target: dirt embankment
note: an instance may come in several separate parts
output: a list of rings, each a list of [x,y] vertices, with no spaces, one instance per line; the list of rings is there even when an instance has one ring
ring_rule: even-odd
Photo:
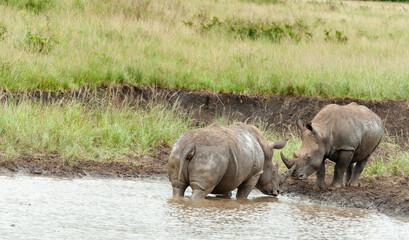
[[[260,120],[272,125],[279,131],[285,132],[294,129],[295,122],[299,117],[309,122],[317,112],[324,106],[331,103],[346,104],[354,101],[367,106],[382,118],[389,136],[396,137],[397,141],[404,149],[408,149],[409,129],[409,101],[368,101],[348,99],[331,99],[307,97],[276,96],[264,97],[252,95],[229,94],[182,90],[172,90],[161,88],[143,88],[132,86],[123,86],[121,87],[102,87],[94,91],[90,91],[85,88],[75,92],[47,93],[37,91],[21,93],[7,92],[0,93],[0,100],[11,98],[17,99],[24,98],[36,99],[48,102],[59,101],[66,99],[79,99],[83,101],[93,101],[101,103],[101,99],[120,102],[126,99],[140,99],[148,101],[154,99],[167,102],[172,104],[178,102],[181,111],[193,111],[193,117],[196,121],[209,123],[217,116],[222,116],[241,121],[255,121]],[[0,161],[0,173],[17,173],[73,177],[91,176],[96,177],[133,177],[150,176],[167,173],[167,160],[171,149],[170,145],[155,149],[155,156],[146,156],[138,158],[130,158],[129,162],[113,163],[115,162],[101,163],[86,161],[74,161],[64,162],[57,156],[50,156],[43,158],[32,156],[23,156],[12,161]],[[375,209],[390,215],[409,217],[409,176],[399,178],[389,177],[382,177],[374,180],[362,179],[363,186],[359,188],[345,188],[337,190],[331,190],[313,191],[312,188],[315,177],[313,176],[306,181],[289,180],[287,184],[287,194],[305,197],[319,203],[348,207],[355,207],[369,209]],[[326,178],[327,185],[331,182],[332,175]]]
[[[300,97],[277,95],[265,96],[227,93],[215,93],[211,92],[161,88],[159,87],[149,88],[126,85],[112,87],[101,87],[91,90],[85,87],[77,91],[53,92],[46,93],[41,91],[15,92],[4,91],[0,93],[0,101],[7,99],[19,99],[26,98],[40,100],[47,102],[58,102],[63,100],[78,99],[84,101],[102,104],[114,101],[120,102],[125,100],[129,101],[136,100],[150,101],[152,99],[172,104],[178,103],[180,110],[193,112],[193,118],[199,122],[211,122],[215,117],[222,116],[233,120],[254,122],[260,120],[274,126],[279,131],[286,131],[295,129],[295,123],[298,118],[302,118],[308,123],[325,105],[333,103],[343,105],[353,102],[366,106],[381,117],[385,126],[385,130],[390,137],[397,137],[398,143],[402,146],[409,146],[409,101],[397,100],[370,101],[346,98],[332,98]]]

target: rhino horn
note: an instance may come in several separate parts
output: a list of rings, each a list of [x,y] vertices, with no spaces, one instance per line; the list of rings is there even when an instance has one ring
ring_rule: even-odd
[[[281,176],[280,185],[284,183],[286,179],[287,179],[291,176],[295,169],[296,165],[295,163],[291,168],[283,173],[280,173]]]
[[[281,151],[280,155],[281,153],[281,157],[284,163],[288,169],[291,169],[294,165],[294,161],[286,158]]]
[[[293,164],[293,166],[288,170],[284,173],[285,177],[285,179],[286,179],[291,176],[295,169],[296,165],[297,164]]]

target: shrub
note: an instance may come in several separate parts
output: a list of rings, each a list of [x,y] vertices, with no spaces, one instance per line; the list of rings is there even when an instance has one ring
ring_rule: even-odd
[[[344,43],[348,41],[348,37],[341,31],[337,30],[334,31],[334,34],[332,34],[332,30],[330,30],[324,29],[324,40],[327,41],[337,41],[341,43]]]
[[[201,15],[200,16],[196,16],[191,19],[183,21],[184,24],[190,27],[201,29],[199,31],[206,32],[215,29],[229,33],[238,38],[243,39],[249,39],[254,40],[264,38],[274,42],[280,42],[282,39],[287,38],[299,42],[304,38],[308,38],[312,37],[312,33],[309,30],[309,25],[304,24],[302,20],[296,20],[293,24],[270,21],[272,22],[262,21],[255,21],[239,18],[229,18],[223,21],[216,17],[210,19]]]
[[[55,41],[52,36],[45,35],[47,34],[33,32],[29,30],[29,31],[26,32],[25,37],[25,45],[27,51],[38,53],[48,53],[51,49]]]
[[[3,39],[3,38],[7,32],[7,28],[1,23],[0,24],[0,40]]]
[[[34,12],[36,13],[40,13],[40,12],[49,8],[53,5],[54,5],[55,0],[0,0],[0,4],[7,5],[8,5],[22,9],[24,8]]]

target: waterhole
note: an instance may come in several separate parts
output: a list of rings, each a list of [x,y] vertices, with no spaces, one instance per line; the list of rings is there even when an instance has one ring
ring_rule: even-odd
[[[211,197],[205,200],[193,200],[189,198],[191,192],[187,191],[185,199],[172,199],[170,182],[163,180],[148,180],[144,179],[132,180],[110,179],[66,179],[24,176],[0,176],[0,239],[221,239],[384,239],[409,239],[409,220],[402,218],[392,218],[374,211],[317,205],[306,201],[281,195],[277,198],[268,197],[254,189],[248,200],[226,199]]]

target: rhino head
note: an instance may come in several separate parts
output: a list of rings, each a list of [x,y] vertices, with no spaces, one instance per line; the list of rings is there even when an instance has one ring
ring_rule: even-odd
[[[282,149],[286,144],[287,140],[282,140],[280,141],[266,144],[263,149],[265,155],[265,159],[263,169],[263,173],[261,174],[256,187],[258,189],[263,193],[267,195],[278,196],[281,191],[280,185],[284,183],[287,178],[291,176],[295,168],[295,166],[286,171],[287,172],[282,173],[278,171],[278,164],[273,165],[272,158],[274,153],[274,149]]]
[[[293,154],[293,158],[290,159],[286,158],[281,152],[281,157],[284,163],[288,169],[292,169],[295,167],[293,174],[296,178],[303,180],[318,170],[323,160],[325,152],[325,146],[324,141],[318,132],[314,130],[311,123],[304,124],[304,123],[300,118],[297,122],[297,127],[301,130],[302,134],[302,145],[299,151]]]

